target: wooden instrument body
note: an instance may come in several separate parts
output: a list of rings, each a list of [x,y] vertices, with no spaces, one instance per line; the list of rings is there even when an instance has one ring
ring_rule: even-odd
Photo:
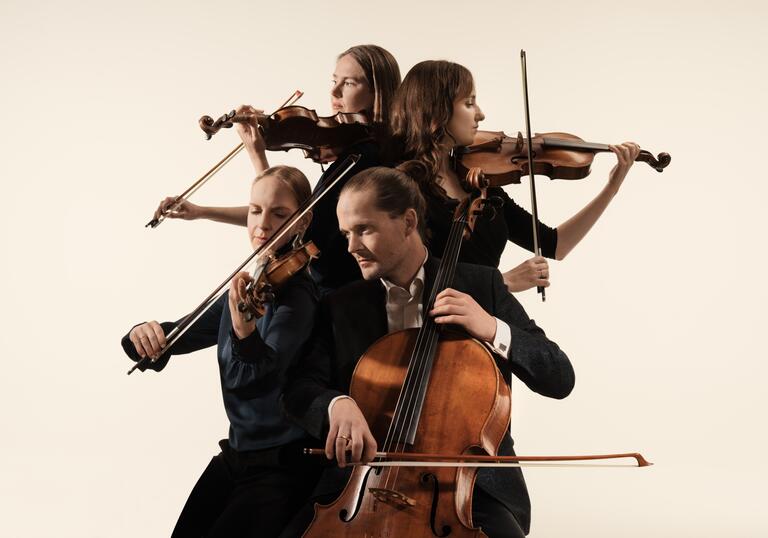
[[[304,537],[427,537],[444,536],[450,528],[450,537],[481,537],[486,535],[472,526],[472,493],[476,472],[476,468],[378,468],[358,466],[340,497],[333,504],[315,507],[315,517]],[[424,453],[481,454],[497,455],[497,449],[509,426],[511,407],[510,390],[499,371],[491,354],[485,346],[461,333],[444,331],[439,339],[414,445],[396,443],[392,450]],[[408,329],[384,336],[371,346],[357,364],[350,391],[364,415],[379,446],[384,443],[405,378],[419,329]],[[400,494],[414,504],[399,505],[381,500],[370,492],[375,488]]]

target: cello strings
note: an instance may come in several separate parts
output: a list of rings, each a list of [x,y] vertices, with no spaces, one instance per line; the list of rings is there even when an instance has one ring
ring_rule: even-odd
[[[455,273],[455,268],[460,251],[464,226],[466,222],[463,216],[454,220],[446,249],[432,288],[429,301],[423,313],[424,322],[415,346],[409,369],[409,377],[402,393],[407,406],[405,412],[396,414],[396,421],[400,422],[402,416],[403,424],[396,424],[395,432],[401,435],[407,434],[420,415],[416,410],[426,397],[426,392],[428,385],[428,378],[432,368],[439,332],[439,327],[428,315],[429,310],[434,304],[437,294],[446,288],[451,282]],[[396,466],[394,473],[387,473],[384,487],[388,487],[391,474],[395,474],[392,478],[392,488],[394,488],[400,469]]]
[[[401,431],[409,432],[414,421],[418,419],[415,407],[426,398],[426,391],[428,387],[428,375],[431,371],[436,350],[436,345],[440,327],[428,316],[428,310],[424,314],[426,329],[424,333],[428,344],[413,353],[416,361],[417,375],[413,378],[420,384],[415,390],[410,386],[407,394],[408,408],[404,416],[408,426]],[[464,214],[454,221],[441,265],[432,290],[428,308],[433,306],[438,293],[448,287],[453,281],[455,274],[463,238],[464,227],[468,224]],[[471,198],[467,204],[467,214],[473,206]],[[398,470],[394,472],[393,485],[397,478]]]
[[[437,295],[451,283],[453,272],[451,267],[455,266],[460,250],[464,225],[463,217],[453,222],[449,241],[445,249],[443,259],[432,289],[430,298],[425,315],[424,342],[417,352],[415,366],[414,385],[410,389],[408,396],[408,407],[402,418],[406,421],[403,432],[410,432],[414,421],[420,419],[419,407],[426,397],[429,376],[433,366],[439,334],[439,327],[428,314],[429,309],[434,305]],[[394,482],[396,481],[399,470],[395,470]]]
[[[401,411],[404,399],[408,394],[413,382],[413,378],[407,374],[397,402],[394,413],[394,417],[387,434],[384,444],[385,447],[396,441],[392,438],[398,431],[399,426],[398,423],[402,415]],[[412,365],[418,357],[423,345],[425,338],[425,332],[420,330],[417,335],[417,338],[410,358],[408,373],[413,371]],[[436,293],[435,291],[439,286],[442,281],[444,270],[441,264],[438,270],[432,290],[431,298],[426,308],[433,303]],[[422,318],[426,317],[426,312],[422,312]],[[449,234],[449,246],[451,240],[452,234]],[[446,249],[451,248],[447,246]]]
[[[405,407],[409,408],[416,376],[418,375],[420,358],[423,352],[424,342],[429,338],[426,334],[428,327],[424,328],[422,323],[422,327],[418,332],[415,344],[411,354],[405,380],[401,389],[395,409],[393,421],[391,422],[385,443],[385,450],[389,450],[403,434],[403,421],[406,417],[404,416],[403,409]],[[434,299],[435,294],[434,290],[439,287],[444,273],[443,264],[441,263],[436,276],[432,291],[432,298],[426,307],[427,310]],[[392,471],[389,468],[385,480],[385,487],[387,487]],[[426,316],[427,312],[422,312],[422,319]]]

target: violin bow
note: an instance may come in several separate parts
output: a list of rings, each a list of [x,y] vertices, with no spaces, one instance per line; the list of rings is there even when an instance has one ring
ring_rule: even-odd
[[[533,226],[533,251],[535,256],[541,256],[541,250],[538,239],[539,224],[536,193],[531,130],[530,121],[528,91],[526,57],[525,51],[521,49],[521,62],[525,116],[527,143],[527,156],[529,168],[531,201],[531,210]],[[542,302],[546,302],[546,292],[544,287],[538,286],[537,291],[541,296]]]
[[[241,152],[245,145],[241,142],[222,159],[196,181],[186,190],[176,198],[172,205],[165,209],[158,218],[154,218],[145,225],[145,227],[155,228],[165,220],[167,214],[178,209],[181,203],[186,200],[199,189],[240,152]],[[296,90],[277,110],[293,104],[304,95],[302,91]],[[225,117],[229,117],[229,114],[225,114],[220,120]],[[235,114],[233,110],[231,114],[233,118]]]
[[[274,246],[291,228],[297,222],[313,208],[321,198],[327,194],[357,163],[361,156],[357,154],[352,154],[346,158],[335,172],[334,176],[327,182],[323,188],[316,192],[289,217],[274,233],[271,238],[252,253],[196,308],[177,325],[166,337],[166,344],[161,353],[156,358],[151,359],[147,356],[136,362],[127,373],[129,375],[135,370],[144,366],[149,362],[155,362],[169,350],[179,339],[226,291],[226,286],[236,275],[253,261],[263,254],[271,251]]]

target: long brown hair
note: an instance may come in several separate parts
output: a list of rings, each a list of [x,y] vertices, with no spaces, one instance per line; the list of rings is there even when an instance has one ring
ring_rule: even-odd
[[[441,153],[440,141],[446,134],[446,127],[452,117],[454,101],[471,95],[474,85],[472,74],[467,68],[452,62],[440,60],[418,62],[407,74],[395,95],[391,109],[392,158],[396,161],[414,159],[424,162],[429,172],[428,177],[435,193],[442,194],[442,190],[436,184],[436,179],[439,173]]]
[[[348,55],[352,56],[362,69],[367,81],[374,93],[374,102],[371,120],[381,134],[388,132],[389,128],[389,115],[393,97],[401,81],[399,66],[393,55],[385,49],[377,45],[368,44],[354,46],[339,54],[338,59]]]

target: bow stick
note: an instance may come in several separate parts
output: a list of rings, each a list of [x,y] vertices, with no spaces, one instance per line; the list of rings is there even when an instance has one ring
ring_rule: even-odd
[[[468,454],[456,455],[391,452],[377,452],[375,458],[384,458],[388,461],[373,461],[365,465],[373,467],[387,467],[391,466],[414,467],[420,466],[443,467],[510,467],[533,466],[587,467],[646,467],[654,464],[649,462],[639,453],[628,453],[593,455],[547,456],[497,456]],[[581,463],[557,464],[549,462],[570,462],[619,459],[632,458],[637,463],[633,465],[611,464],[589,464]],[[305,449],[304,453],[308,455],[324,455],[325,451],[321,449]]]

